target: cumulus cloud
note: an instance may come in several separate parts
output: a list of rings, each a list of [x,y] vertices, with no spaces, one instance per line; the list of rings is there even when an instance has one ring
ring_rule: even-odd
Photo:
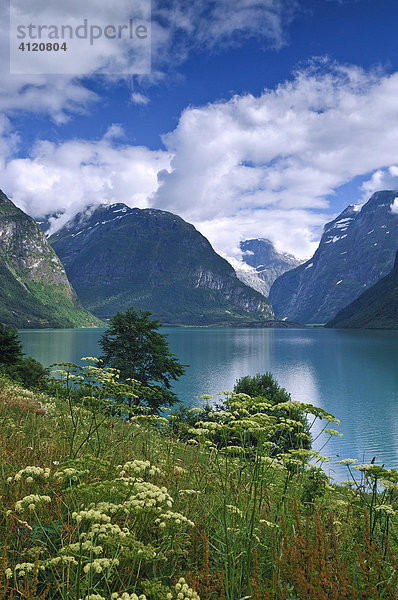
[[[92,204],[123,202],[129,205],[144,208],[148,206],[148,199],[157,187],[157,171],[169,168],[170,157],[163,151],[151,151],[144,147],[121,145],[114,145],[115,136],[120,137],[121,133],[119,126],[112,126],[105,136],[97,142],[78,140],[57,144],[46,141],[37,142],[28,158],[14,158],[7,161],[0,172],[0,179],[2,187],[12,198],[18,206],[34,217],[41,217],[50,213],[65,212],[59,226],[79,211]]]
[[[255,237],[267,237],[274,241],[278,249],[288,251],[301,258],[311,255],[319,238],[321,227],[330,215],[329,199],[338,187],[359,176],[366,178],[363,190],[368,195],[377,188],[397,188],[396,149],[398,145],[398,114],[394,100],[398,95],[398,73],[390,75],[319,61],[308,69],[297,72],[292,79],[271,90],[267,89],[259,96],[248,95],[236,96],[227,101],[187,108],[182,114],[176,128],[164,137],[165,150],[154,151],[125,143],[121,126],[114,124],[100,141],[77,140],[56,144],[45,141],[37,143],[27,158],[14,158],[12,149],[17,142],[6,120],[0,123],[0,150],[3,154],[3,165],[0,170],[1,185],[25,210],[36,216],[67,208],[68,215],[92,203],[123,202],[131,206],[160,208],[179,214],[206,235],[218,251],[240,258],[239,240]]]
[[[164,137],[164,143],[173,156],[171,172],[159,173],[159,188],[152,201],[157,207],[176,212],[197,225],[226,252],[236,252],[238,241],[246,235],[268,237],[284,249],[306,257],[314,247],[314,232],[320,223],[321,210],[328,209],[327,198],[340,186],[356,177],[393,164],[398,143],[398,115],[393,99],[398,95],[398,73],[389,76],[374,72],[369,73],[353,66],[332,65],[322,59],[273,90],[266,90],[258,97],[250,95],[236,96],[227,101],[184,110],[176,129]]]
[[[398,190],[398,165],[391,165],[390,167],[383,169],[379,169],[375,171],[372,175],[370,179],[366,180],[362,185],[364,196],[364,201],[371,195],[375,192],[379,190]]]

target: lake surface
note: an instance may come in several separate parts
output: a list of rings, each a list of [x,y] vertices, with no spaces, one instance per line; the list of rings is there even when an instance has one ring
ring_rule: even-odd
[[[203,402],[198,398],[203,394],[213,394],[232,389],[235,382],[241,376],[271,371],[281,385],[289,391],[293,399],[322,407],[341,420],[340,430],[344,438],[333,438],[321,453],[333,459],[324,469],[337,480],[348,479],[345,468],[333,463],[342,458],[356,458],[361,462],[369,462],[376,455],[376,462],[390,468],[398,468],[398,331],[365,331],[317,329],[228,329],[164,328],[162,332],[167,333],[170,348],[182,363],[190,365],[185,376],[175,385],[175,391],[185,404],[199,406]],[[70,330],[22,330],[20,334],[25,354],[32,356],[47,366],[54,362],[79,362],[82,356],[99,356],[98,340],[104,330],[94,329],[74,329]]]

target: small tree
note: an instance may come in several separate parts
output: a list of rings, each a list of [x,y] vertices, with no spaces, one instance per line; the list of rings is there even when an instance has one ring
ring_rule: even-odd
[[[285,389],[280,387],[278,383],[270,372],[266,372],[265,374],[258,374],[254,376],[245,376],[236,381],[234,388],[234,393],[243,393],[252,397],[264,397],[274,404],[278,404],[282,402],[287,402],[291,400],[291,396]]]
[[[18,338],[18,334],[16,330],[0,323],[0,365],[10,365],[15,363],[22,359],[23,356],[21,343]]]
[[[172,405],[179,400],[171,390],[171,381],[176,380],[184,374],[186,365],[182,365],[174,355],[170,352],[165,335],[158,332],[161,326],[160,320],[150,320],[151,311],[137,311],[131,306],[125,313],[119,312],[110,319],[109,327],[100,339],[99,343],[104,353],[100,360],[102,365],[118,369],[122,380],[133,379],[152,389],[154,393],[147,399],[142,399],[141,403],[146,403],[156,410],[163,405]]]

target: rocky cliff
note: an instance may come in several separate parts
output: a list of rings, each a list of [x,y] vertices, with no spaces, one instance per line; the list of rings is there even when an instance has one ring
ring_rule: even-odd
[[[34,220],[19,209],[0,190],[0,322],[20,328],[92,326],[100,324],[99,320],[82,308],[68,280],[64,269],[59,259],[47,241],[43,233]]]
[[[305,263],[279,277],[272,286],[269,297],[278,318],[286,318],[304,323],[324,323],[329,321],[342,309],[391,270],[398,245],[398,214],[396,210],[398,191],[381,191],[374,194],[364,206],[351,205],[335,219],[326,225],[318,248],[313,257]]]

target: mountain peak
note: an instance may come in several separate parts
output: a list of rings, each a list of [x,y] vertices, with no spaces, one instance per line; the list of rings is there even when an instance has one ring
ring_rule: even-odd
[[[296,267],[302,262],[289,253],[281,253],[276,250],[273,242],[266,238],[258,238],[256,239],[251,239],[240,242],[240,246],[244,263],[254,268],[257,276],[262,282],[259,288],[257,281],[255,289],[261,289],[262,293],[268,296],[272,283],[281,275],[287,271]],[[239,278],[246,283],[253,286],[253,273],[250,280],[248,274],[242,269],[235,269]]]
[[[96,314],[106,318],[132,305],[153,312],[155,316],[170,324],[207,324],[236,323],[244,321],[263,321],[273,316],[268,300],[239,280],[230,264],[216,253],[207,239],[190,224],[172,213],[151,208],[147,209],[130,208],[123,204],[94,206],[77,215],[55,234],[51,238],[51,242],[64,264],[69,277],[84,304]]]
[[[398,215],[391,209],[398,192],[393,190],[378,191],[363,205],[350,205],[332,221],[326,224],[320,243],[313,257],[303,265],[279,277],[274,283],[270,292],[270,298],[277,316],[305,323],[324,323],[333,318],[335,314],[359,296],[365,288],[371,286],[392,269],[398,244]]]

